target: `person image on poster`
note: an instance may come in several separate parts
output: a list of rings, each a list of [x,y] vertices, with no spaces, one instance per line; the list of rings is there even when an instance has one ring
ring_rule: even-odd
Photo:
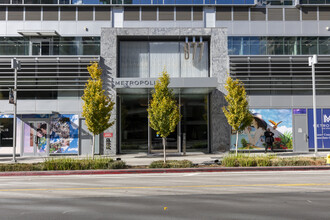
[[[267,125],[267,123],[262,119],[261,115],[256,113],[257,114],[253,114],[253,119],[251,125],[252,126],[247,127],[244,132],[247,134],[250,145],[255,146],[259,146],[263,144],[261,143],[259,143],[263,141],[261,137],[263,136],[265,131],[266,131]],[[252,132],[252,127],[254,128],[254,132]]]
[[[40,124],[37,129],[37,140],[38,140],[37,142],[38,152],[46,152],[47,138],[47,124]]]

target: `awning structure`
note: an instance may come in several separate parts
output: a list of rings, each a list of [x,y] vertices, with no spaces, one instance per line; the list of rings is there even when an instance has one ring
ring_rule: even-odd
[[[26,37],[30,36],[35,37],[41,36],[39,37],[52,36],[60,36],[58,32],[54,30],[41,30],[43,31],[39,30],[18,30],[18,33],[23,36],[28,36]]]

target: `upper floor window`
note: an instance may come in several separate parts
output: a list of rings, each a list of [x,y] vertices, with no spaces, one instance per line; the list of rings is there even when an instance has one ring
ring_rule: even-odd
[[[165,68],[171,77],[208,77],[209,73],[208,42],[199,43],[199,42],[187,44],[183,42],[148,42],[144,41],[140,42],[132,41],[122,41],[120,44],[120,77],[130,77],[145,78],[152,77],[157,78],[164,68]]]

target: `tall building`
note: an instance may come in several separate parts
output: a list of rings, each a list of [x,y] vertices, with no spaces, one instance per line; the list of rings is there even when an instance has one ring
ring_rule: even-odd
[[[313,139],[312,91],[311,68],[308,64],[308,57],[317,54],[316,74],[318,141],[318,149],[330,149],[330,90],[330,35],[330,2],[325,0],[134,0],[0,0],[0,154],[12,154],[13,106],[8,102],[9,90],[14,84],[14,70],[10,68],[11,59],[15,58],[21,62],[21,68],[18,72],[18,94],[17,155],[41,156],[59,154],[74,154],[85,155],[91,152],[91,137],[81,115],[82,107],[81,98],[85,84],[89,76],[86,68],[92,61],[99,61],[103,69],[104,87],[117,103],[113,116],[117,123],[97,138],[96,154],[111,154],[137,152],[155,153],[161,150],[161,140],[149,126],[146,108],[151,97],[150,93],[159,74],[165,68],[171,77],[171,84],[180,105],[182,119],[177,128],[167,139],[168,150],[173,152],[194,151],[210,152],[227,151],[235,144],[231,130],[221,109],[226,103],[224,97],[225,92],[224,85],[228,74],[244,82],[249,98],[250,108],[254,118],[252,125],[240,133],[239,150],[264,150],[263,132],[269,128],[275,135],[275,149],[280,150],[291,150],[302,153],[314,148]]]

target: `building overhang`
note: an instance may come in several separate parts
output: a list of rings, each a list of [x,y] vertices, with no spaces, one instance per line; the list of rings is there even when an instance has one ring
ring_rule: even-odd
[[[18,30],[17,33],[23,36],[30,37],[45,37],[50,36],[48,37],[53,36],[60,36],[58,32],[55,30]]]
[[[210,89],[212,90],[218,86],[218,81],[216,77],[190,77],[188,78],[171,78],[171,79],[169,87],[175,89],[187,89],[191,88],[196,89]],[[150,89],[154,88],[155,85],[158,78],[115,78],[113,79],[112,80],[112,88],[121,90],[134,89]]]

